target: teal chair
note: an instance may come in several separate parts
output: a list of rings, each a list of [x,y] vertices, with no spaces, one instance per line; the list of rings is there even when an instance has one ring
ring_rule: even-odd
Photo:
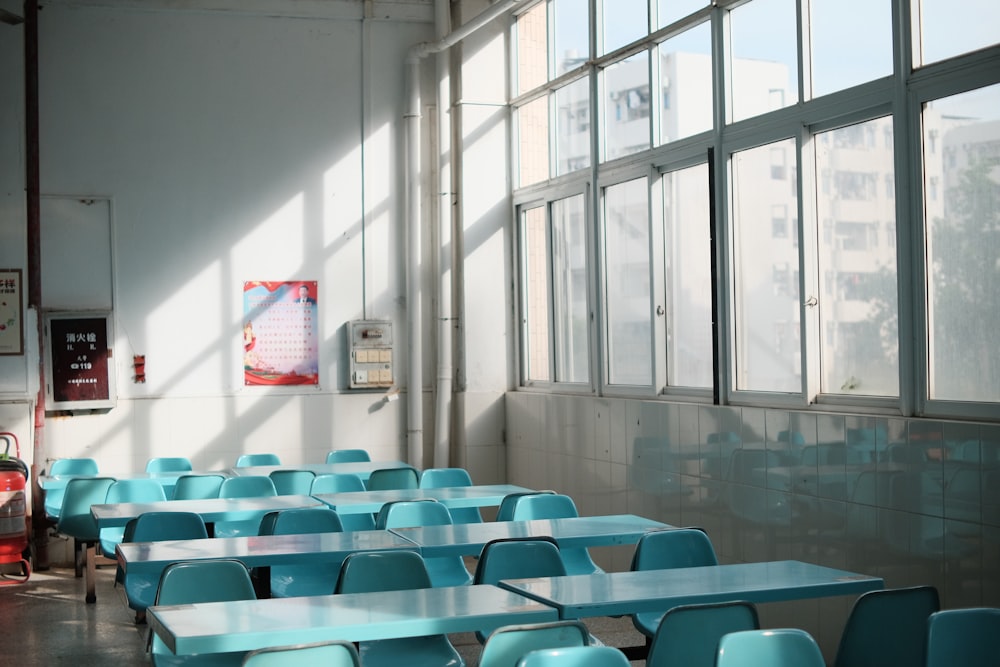
[[[155,600],[155,605],[174,605],[245,600],[251,600],[256,598],[250,575],[243,563],[236,560],[220,559],[220,560],[186,561],[171,564],[166,567],[161,575]],[[155,633],[151,633],[150,651],[153,664],[159,667],[211,665],[215,667],[240,666],[246,654],[242,652],[184,656],[175,656]]]
[[[118,480],[109,487],[104,503],[108,504],[134,502],[138,503],[163,501],[167,500],[165,492],[161,484],[153,479],[126,479]],[[99,543],[102,554],[109,558],[115,558],[115,546],[122,541],[125,530],[125,526],[104,527],[99,530]]]
[[[244,454],[239,456],[236,462],[236,467],[264,466],[273,465],[281,465],[280,457],[273,453],[256,453],[252,454]]]
[[[363,449],[340,449],[328,452],[326,459],[326,463],[368,462],[371,461],[369,453]]]
[[[193,474],[189,475],[183,475],[179,477],[174,487],[172,499],[176,500],[199,499],[209,499],[218,498],[222,483],[226,478],[222,475],[210,474],[204,475]]]
[[[420,476],[419,483],[419,488],[423,489],[473,486],[472,478],[465,468],[431,468],[423,471]],[[475,507],[457,508],[451,510],[452,519],[455,524],[479,523],[483,521],[480,511]]]
[[[335,588],[341,562],[330,562],[295,565],[276,565],[269,568],[269,588],[271,597],[291,597],[329,595]],[[343,528],[337,513],[329,508],[301,508],[269,513],[260,523],[260,535],[279,535],[336,532],[342,532]]]
[[[758,613],[754,604],[744,601],[685,605],[672,608],[662,615],[662,619],[650,644],[645,667],[714,667],[720,639],[725,635],[732,632],[755,630],[760,628]]]
[[[874,667],[878,665],[892,665],[896,667],[925,667],[929,616],[940,609],[938,591],[932,586],[913,587],[870,591],[858,597],[851,610],[841,636],[834,667]]]
[[[453,521],[447,507],[435,500],[389,502],[383,505],[376,518],[376,529],[384,529],[439,525],[451,525]],[[436,556],[424,558],[424,562],[432,583],[434,587],[465,585],[473,580],[461,556]]]
[[[551,494],[555,492],[544,490],[540,491],[520,492],[508,494],[503,498],[498,508],[495,521],[509,521],[513,520],[514,508],[521,498],[528,496],[542,494]]]
[[[47,474],[49,476],[66,475],[97,476],[99,472],[98,463],[94,458],[64,458],[53,461]],[[44,509],[47,517],[52,521],[58,523],[58,520],[65,488],[45,490]]]
[[[637,542],[630,567],[632,571],[717,565],[718,561],[714,548],[707,534],[697,527],[654,531],[646,534]],[[650,640],[655,636],[664,612],[638,612],[632,616],[633,625]]]
[[[82,477],[69,480],[66,486],[55,532],[74,539],[74,560],[76,577],[83,575],[83,563],[81,563],[81,551],[86,567],[86,603],[96,602],[95,572],[97,551],[100,535],[98,526],[91,513],[91,505],[104,503],[109,489],[116,480],[111,477]]]
[[[307,470],[276,470],[269,474],[278,495],[309,495],[312,483],[315,478],[315,474],[311,471]]]
[[[192,465],[189,459],[185,457],[156,457],[148,460],[146,466],[146,472],[151,473],[178,472],[187,472],[193,470]]]
[[[569,496],[562,494],[541,493],[524,496],[517,501],[513,513],[513,520],[524,520],[570,518],[579,516],[575,503]],[[578,547],[560,550],[568,575],[602,573],[603,571],[592,559],[587,549],[583,547]]]
[[[329,474],[316,476],[310,488],[309,495],[340,493],[366,491],[365,484],[359,476],[354,474]],[[344,514],[340,515],[341,522],[345,531],[375,530],[375,517],[369,513],[361,514]]]
[[[415,552],[405,551],[355,552],[346,558],[341,568],[335,590],[336,594],[378,591],[411,590],[431,587],[431,581],[421,556]],[[426,636],[364,641],[359,643],[359,652],[362,664],[366,667],[453,667],[464,667],[465,662],[444,633]]]
[[[926,667],[996,667],[1000,654],[1000,608],[977,607],[945,610],[936,612],[929,616]]]
[[[825,667],[825,661],[820,649],[811,635],[802,629],[786,628],[784,629],[752,630],[735,632],[724,635],[720,641],[717,653],[715,667],[760,667],[764,665],[771,667]],[[962,663],[950,663],[956,665]]]
[[[191,512],[168,512],[146,512],[129,521],[124,532],[123,543],[175,540],[208,539],[206,524],[199,514]],[[123,585],[128,607],[136,612],[136,622],[142,622],[145,617],[145,611],[154,602],[159,581],[159,573],[153,574],[145,572],[122,572],[119,567],[118,577]]]
[[[251,498],[276,496],[277,494],[274,484],[268,476],[243,476],[223,479],[219,494],[219,498]],[[259,534],[260,520],[231,520],[227,521],[217,521],[214,525],[214,537],[233,537]]]
[[[578,620],[563,620],[545,623],[505,626],[498,628],[491,633],[483,646],[479,661],[479,667],[515,667],[522,656],[533,650],[585,646],[589,644],[589,631],[586,625]]]
[[[416,469],[407,467],[405,468],[397,468],[377,469],[372,471],[369,478],[366,483],[366,489],[373,490],[417,489],[419,486],[419,474]]]
[[[590,646],[535,650],[528,653],[518,662],[518,667],[630,667],[630,662],[622,651],[614,647],[602,646]]]
[[[286,667],[291,664],[297,667],[361,667],[358,653],[353,643],[341,640],[325,642],[259,649],[249,652],[243,660],[242,667]]]

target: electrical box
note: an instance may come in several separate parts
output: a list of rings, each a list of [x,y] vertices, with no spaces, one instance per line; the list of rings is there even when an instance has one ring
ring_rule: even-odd
[[[391,387],[394,383],[394,370],[392,322],[384,320],[358,320],[349,322],[350,348],[350,389],[375,389]]]

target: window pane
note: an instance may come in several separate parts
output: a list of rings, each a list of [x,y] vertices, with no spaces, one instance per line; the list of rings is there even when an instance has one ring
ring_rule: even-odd
[[[556,366],[556,380],[562,382],[587,382],[589,378],[588,322],[585,206],[583,194],[552,203],[552,248],[554,317]]]
[[[813,96],[816,97],[892,74],[892,41],[891,4],[889,0],[811,0],[812,86]],[[845,36],[849,36],[850,48],[845,48]]]
[[[710,24],[705,22],[675,37],[665,41],[658,47],[660,62],[660,101],[662,110],[660,143],[666,143],[712,129],[713,124],[711,44]]]
[[[548,259],[545,216],[545,208],[537,207],[522,211],[521,220],[524,259],[523,300],[526,375],[528,380],[545,381],[550,380],[549,351],[549,315],[551,311],[549,297],[549,281],[550,273]]]
[[[601,5],[603,9],[602,25],[603,33],[603,48],[599,50],[602,55],[609,53],[646,35],[648,24],[648,0],[605,0]]]
[[[924,213],[928,233],[929,382],[931,399],[1000,402],[1000,357],[997,353],[997,336],[1000,328],[1000,199],[1000,84],[926,104],[923,113]]]
[[[543,1],[517,17],[516,22],[517,47],[516,88],[517,95],[523,93],[547,82],[547,36],[546,5]]]
[[[734,270],[734,287],[736,334],[736,384],[738,389],[783,392],[801,392],[801,367],[797,240],[794,236],[776,237],[772,235],[773,211],[782,207],[792,215],[797,211],[796,178],[796,147],[793,139],[734,153],[732,163],[733,178]]]
[[[652,377],[649,264],[650,258],[648,220],[648,186],[645,178],[607,187],[604,197],[604,218],[607,324],[608,373],[610,384],[650,385]]]
[[[710,4],[708,0],[658,0],[657,4],[658,12],[658,28],[664,27]]]
[[[662,179],[664,206],[664,237],[666,245],[668,384],[672,386],[712,387],[713,361],[711,273],[708,168],[705,164],[665,174]]]
[[[549,177],[548,128],[548,99],[544,96],[517,108],[519,185],[524,186],[545,180]]]
[[[551,78],[555,78],[564,73],[579,66],[589,58],[588,0],[553,0],[554,14],[554,55],[555,71]]]
[[[556,120],[556,144],[554,148],[556,161],[556,176],[589,167],[591,163],[590,156],[590,109],[589,80],[585,77],[554,91],[557,111]]]
[[[605,95],[604,123],[605,127],[605,159],[609,160],[647,150],[650,146],[650,94],[648,60],[648,53],[644,51],[609,67],[604,71]]]
[[[820,293],[817,297],[820,309],[822,362],[821,391],[830,394],[898,395],[897,281],[895,247],[895,197],[881,185],[888,179],[894,179],[893,147],[882,140],[888,130],[891,137],[891,118],[882,118],[816,135],[816,170],[827,177],[832,186],[817,194],[817,214],[825,229],[819,240]]]
[[[916,65],[926,64],[1000,43],[1000,33],[997,28],[1000,23],[1000,4],[995,0],[965,0],[957,4],[952,0],[913,0],[914,11],[920,11],[919,27],[922,33],[914,39]]]
[[[733,120],[744,119],[773,110],[796,104],[798,99],[796,29],[796,11],[795,0],[753,0],[730,11],[732,58],[730,78]]]

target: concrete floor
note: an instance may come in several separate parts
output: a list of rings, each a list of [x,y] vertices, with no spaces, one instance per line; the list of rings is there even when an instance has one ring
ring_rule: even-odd
[[[77,667],[125,667],[152,664],[145,651],[146,625],[135,625],[133,612],[127,607],[120,591],[113,586],[115,568],[106,566],[97,569],[97,603],[84,603],[84,579],[76,578],[72,569],[55,568],[33,573],[26,584],[0,586],[0,627],[3,633],[0,643],[0,664],[27,667],[71,664]],[[643,644],[642,636],[632,626],[629,618],[598,618],[588,622],[592,632],[607,644],[615,646],[634,646]],[[470,667],[477,667],[480,647],[472,633],[449,637]],[[632,665],[644,665],[644,661],[634,661]]]

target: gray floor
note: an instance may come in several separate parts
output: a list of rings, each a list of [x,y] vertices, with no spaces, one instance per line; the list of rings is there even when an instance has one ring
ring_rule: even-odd
[[[75,577],[72,569],[53,568],[44,572],[33,573],[27,583],[0,586],[0,664],[24,666],[72,664],[78,667],[147,665],[152,664],[145,652],[145,626],[137,626],[118,589],[113,587],[114,571],[112,567],[98,568],[97,603],[84,603],[84,581]],[[628,618],[613,619],[601,618],[588,623],[593,633],[608,645],[629,646],[642,644],[642,637],[632,626]],[[452,635],[451,639],[470,667],[477,666],[480,647],[473,634]],[[643,665],[644,661],[634,661],[632,665]]]

